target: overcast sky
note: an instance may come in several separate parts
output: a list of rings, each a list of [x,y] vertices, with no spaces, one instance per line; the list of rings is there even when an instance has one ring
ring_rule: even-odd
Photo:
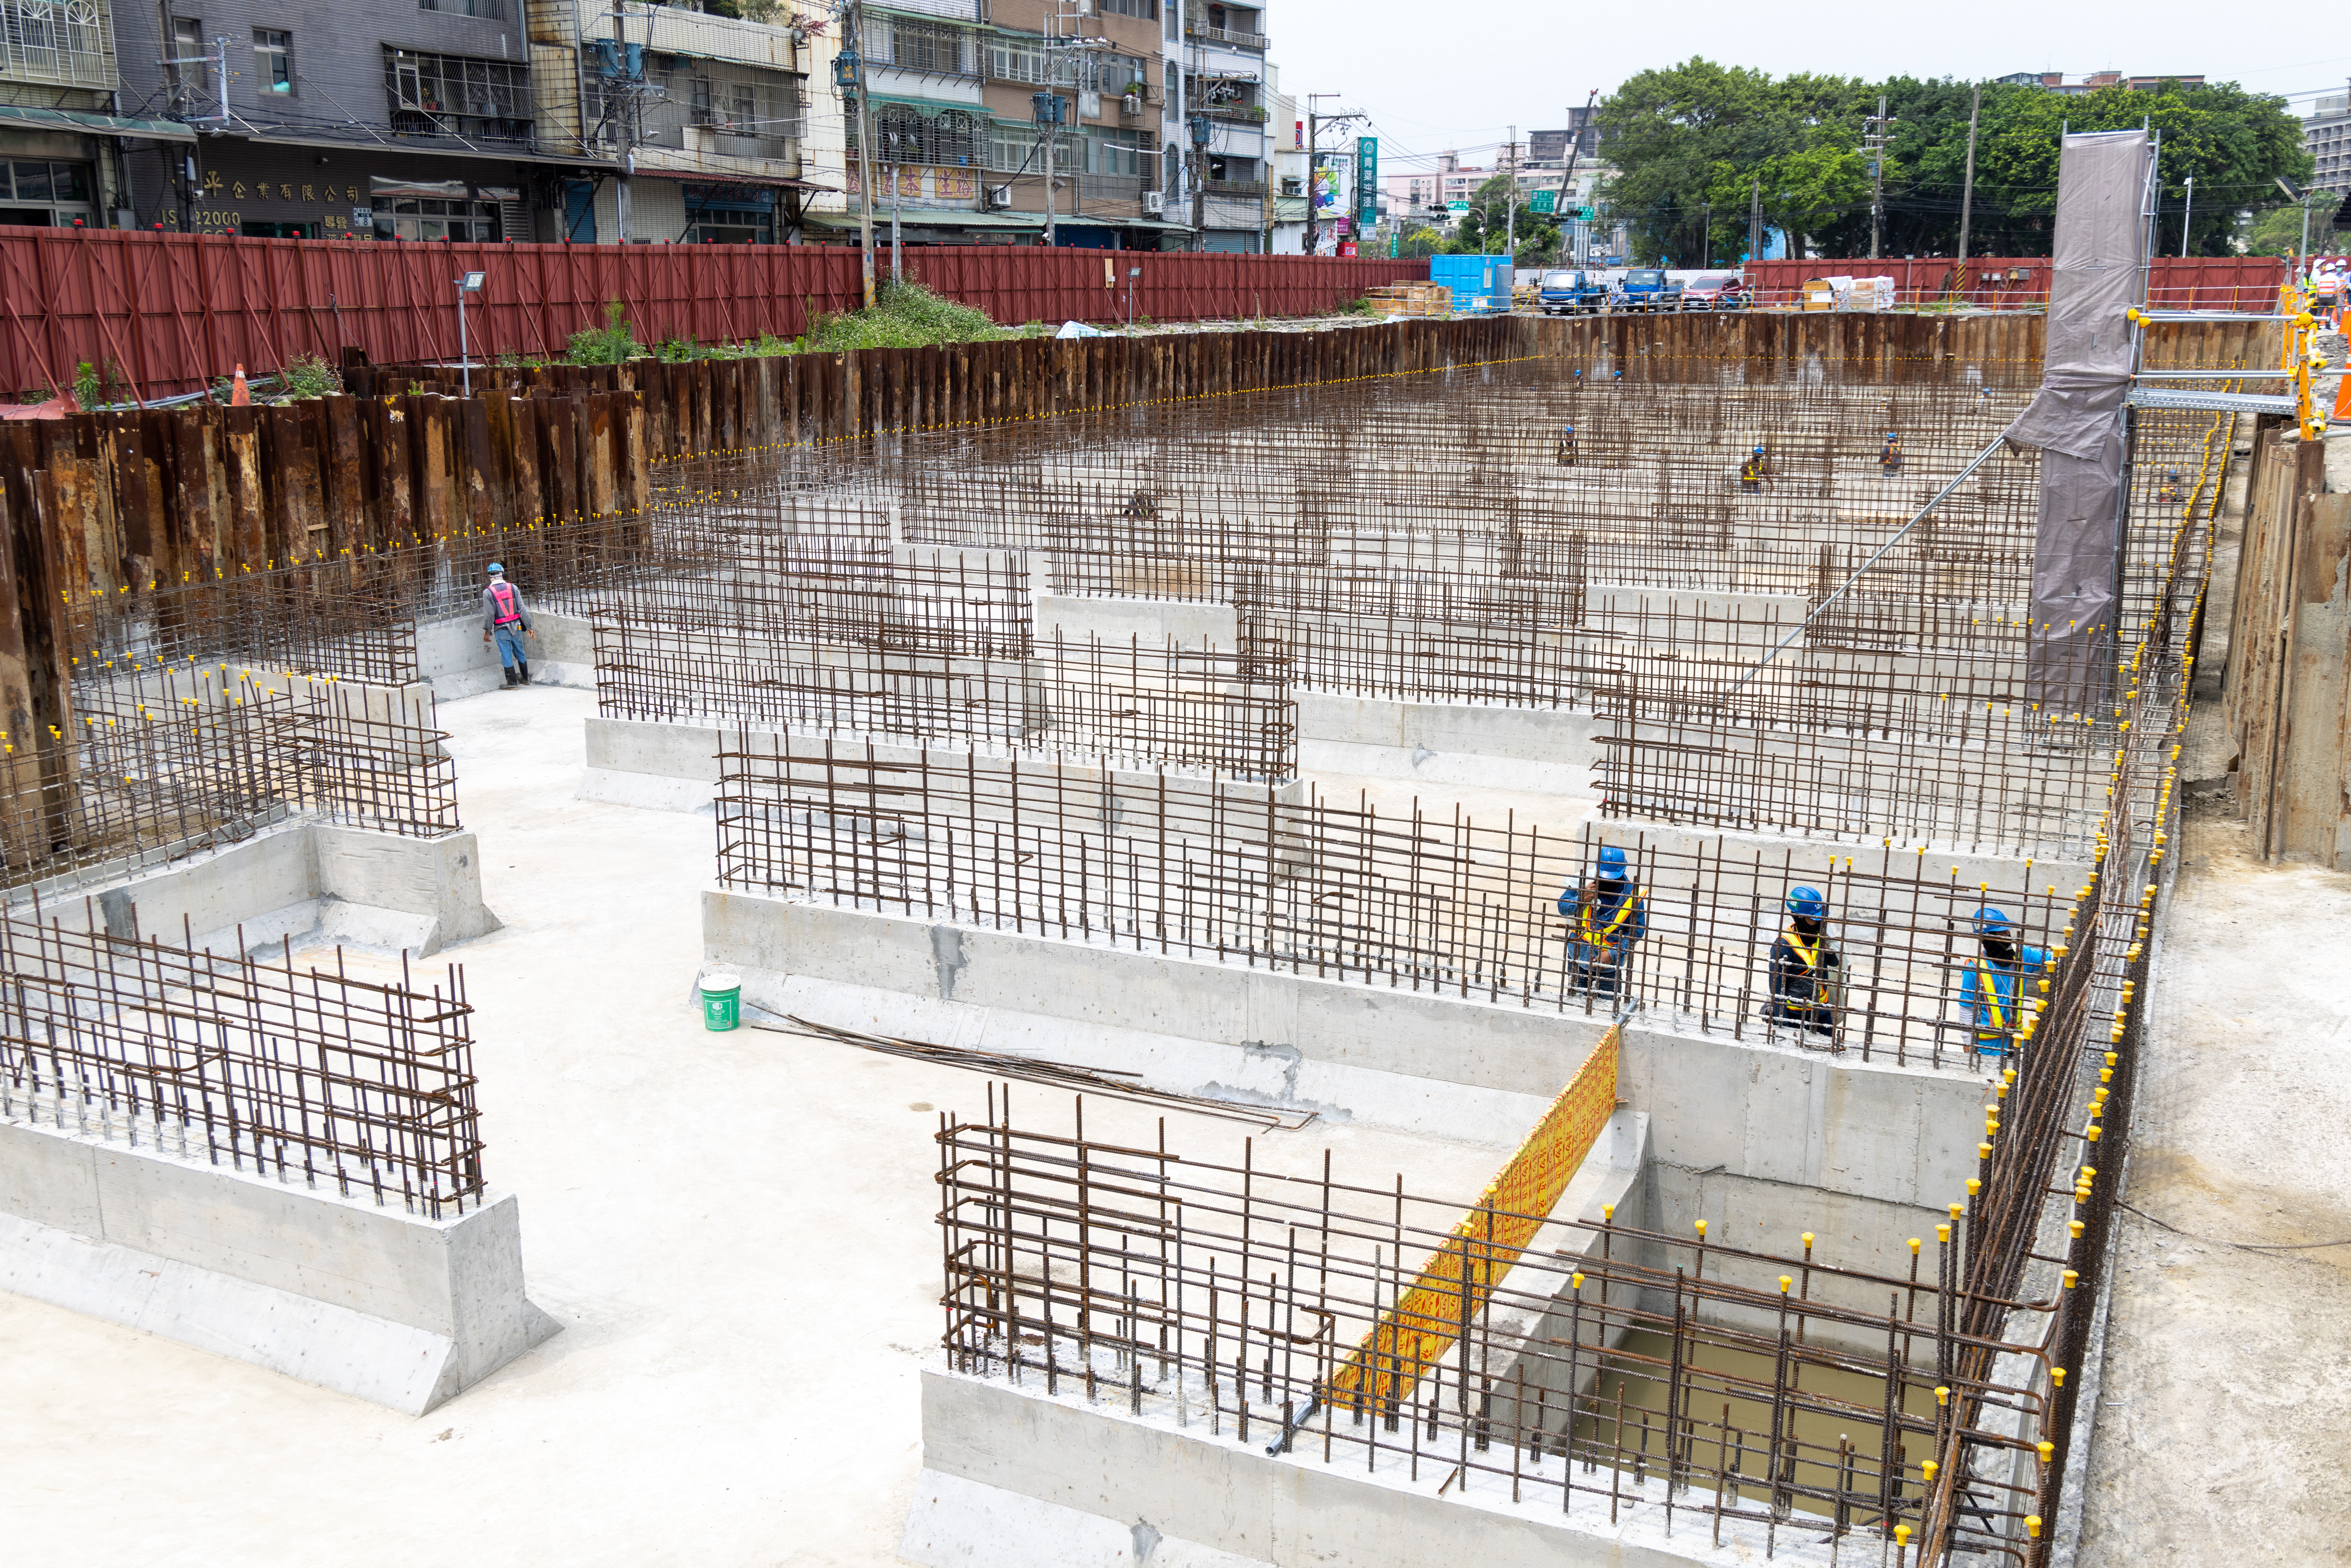
[[[2343,91],[2351,68],[2351,29],[2299,25],[2343,13],[2326,5],[2289,9],[2283,26],[2220,26],[2224,13],[2180,0],[1928,6],[1585,0],[1583,4],[1523,5],[1472,0],[1405,5],[1395,0],[1267,0],[1264,25],[1285,92],[1341,94],[1319,107],[1366,110],[1389,173],[1423,166],[1447,148],[1460,150],[1465,162],[1489,165],[1514,120],[1522,141],[1531,128],[1557,128],[1594,87],[1604,95],[1629,74],[1700,55],[1720,64],[1878,78],[1894,74],[1980,79],[2025,70],[2180,72],[2288,96],[2294,111],[2305,113],[2315,90]]]

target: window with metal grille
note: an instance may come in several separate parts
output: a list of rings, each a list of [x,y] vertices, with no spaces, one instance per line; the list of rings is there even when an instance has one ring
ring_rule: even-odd
[[[938,24],[892,17],[886,28],[875,27],[877,47],[873,63],[931,75],[977,76],[978,63],[975,39],[967,31]]]
[[[385,79],[393,130],[401,133],[511,141],[527,140],[530,135],[533,108],[527,68],[512,63],[387,48]]]
[[[901,165],[971,166],[980,162],[981,151],[979,124],[974,116],[956,110],[925,115],[909,105],[876,104],[874,124],[878,162]]]
[[[98,0],[0,0],[0,79],[111,89],[116,84],[111,46],[107,34],[105,5]]]
[[[1099,0],[1099,9],[1105,14],[1112,14],[1152,20],[1159,19],[1159,0]]]
[[[420,10],[490,19],[502,19],[506,14],[505,0],[418,0]]]

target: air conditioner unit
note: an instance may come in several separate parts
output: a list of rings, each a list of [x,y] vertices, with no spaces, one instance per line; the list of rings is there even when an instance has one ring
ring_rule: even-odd
[[[987,204],[990,208],[1000,209],[1008,209],[1011,205],[1011,193],[1008,184],[988,188],[987,193]]]
[[[1158,192],[1147,192],[1143,193],[1142,201],[1144,212],[1148,215],[1158,216],[1163,214],[1165,203],[1164,194]]]

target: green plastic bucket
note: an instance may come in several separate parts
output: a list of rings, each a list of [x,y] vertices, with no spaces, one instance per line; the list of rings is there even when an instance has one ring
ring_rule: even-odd
[[[733,974],[715,972],[703,977],[700,982],[700,992],[706,1030],[716,1031],[734,1030],[739,1025],[741,981]]]

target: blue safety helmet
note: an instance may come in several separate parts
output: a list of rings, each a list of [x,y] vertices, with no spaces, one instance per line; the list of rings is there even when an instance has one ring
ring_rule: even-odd
[[[1998,909],[1987,906],[1975,911],[1972,922],[1975,933],[1980,936],[2001,936],[2008,935],[2014,927],[2004,913]]]
[[[1801,918],[1817,921],[1826,919],[1827,906],[1824,898],[1819,891],[1810,886],[1798,886],[1792,890],[1786,900],[1786,908],[1791,915]]]
[[[505,570],[501,563],[494,561],[487,566],[487,573],[494,575],[503,575]]]
[[[1575,428],[1572,422],[1568,422],[1563,424],[1564,433],[1573,434]]]
[[[1623,849],[1611,846],[1603,848],[1597,852],[1598,873],[1601,880],[1611,881],[1622,881],[1626,879],[1628,869],[1627,858]]]
[[[1758,456],[1763,455],[1765,450],[1762,445],[1759,444],[1752,449],[1753,455]]]

